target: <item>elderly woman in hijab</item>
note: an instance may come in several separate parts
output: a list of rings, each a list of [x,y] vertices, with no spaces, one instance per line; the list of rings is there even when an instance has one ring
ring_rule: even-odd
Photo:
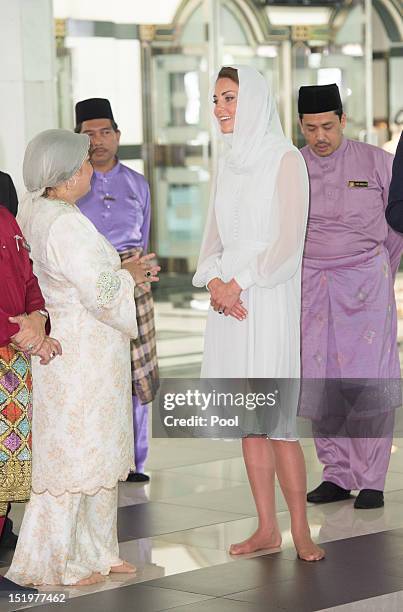
[[[119,558],[117,535],[117,480],[125,480],[133,464],[130,354],[130,338],[137,337],[136,312],[133,297],[134,285],[157,280],[158,267],[148,263],[153,254],[129,261],[122,270],[119,255],[76,206],[76,201],[89,191],[92,168],[88,154],[90,142],[88,136],[61,130],[48,130],[37,135],[29,144],[25,154],[23,172],[27,193],[21,202],[18,219],[31,248],[31,255],[52,321],[52,328],[63,347],[63,355],[45,368],[34,367],[35,388],[34,399],[32,492],[26,509],[14,558],[7,577],[21,584],[84,585],[102,581],[109,572],[133,573],[135,568]]]
[[[32,393],[31,356],[40,355],[40,364],[45,365],[62,352],[58,342],[47,335],[50,330],[48,313],[45,309],[45,302],[36,278],[32,270],[32,264],[29,258],[29,246],[23,237],[22,232],[13,216],[4,206],[0,205],[0,414],[0,548],[15,548],[16,538],[12,531],[12,521],[7,517],[11,502],[26,502],[29,498],[31,487],[31,439]],[[6,579],[0,576],[0,591],[13,589],[13,585]]]
[[[197,270],[193,280],[195,286],[207,286],[211,296],[211,307],[208,313],[202,371],[202,378],[273,379],[298,379],[300,375],[300,341],[301,265],[308,209],[308,179],[304,162],[298,150],[284,137],[273,97],[263,76],[252,67],[223,67],[216,78],[213,98],[214,112],[226,149],[220,160]],[[274,480],[277,475],[291,515],[291,531],[299,559],[314,561],[324,558],[324,552],[312,542],[306,514],[306,474],[303,454],[295,432],[298,393],[288,393],[286,388],[280,399],[288,398],[291,405],[282,408],[280,417],[272,431],[254,432],[254,436],[245,436],[242,441],[243,454],[258,515],[258,530],[245,541],[231,546],[231,554],[251,553],[261,549],[278,548],[281,544],[281,536],[276,518]]]

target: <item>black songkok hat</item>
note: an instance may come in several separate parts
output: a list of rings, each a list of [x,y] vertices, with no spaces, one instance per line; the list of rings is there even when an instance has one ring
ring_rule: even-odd
[[[298,105],[298,114],[315,114],[342,109],[342,103],[338,86],[335,84],[328,84],[330,85],[310,86],[303,86],[299,88]]]
[[[96,119],[110,119],[114,122],[114,119],[110,103],[108,99],[98,98],[90,98],[77,103],[75,107],[76,125],[78,125],[87,120]]]

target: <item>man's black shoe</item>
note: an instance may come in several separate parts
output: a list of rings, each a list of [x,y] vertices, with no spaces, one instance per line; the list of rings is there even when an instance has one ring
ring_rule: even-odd
[[[380,508],[384,506],[384,496],[382,491],[375,490],[369,489],[362,489],[356,499],[354,504],[354,508],[359,509],[369,509]]]
[[[351,497],[350,490],[347,490],[329,481],[324,481],[315,489],[307,494],[307,501],[311,503],[321,504],[339,501],[348,499]]]
[[[18,536],[12,532],[13,524],[11,519],[7,517],[4,524],[2,532],[0,538],[0,548],[14,550],[16,546],[18,540]]]
[[[131,482],[142,483],[149,482],[150,478],[149,476],[143,473],[137,472],[130,472],[126,480],[126,482]]]
[[[38,589],[27,587],[21,586],[2,576],[0,576],[0,597],[4,597],[10,594],[34,594],[38,593]]]

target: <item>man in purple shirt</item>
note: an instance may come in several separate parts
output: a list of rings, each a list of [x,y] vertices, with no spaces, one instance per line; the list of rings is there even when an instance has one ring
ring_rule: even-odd
[[[147,251],[150,226],[150,193],[148,184],[143,176],[121,163],[117,157],[120,135],[109,101],[102,98],[92,98],[76,103],[76,132],[88,134],[91,140],[91,159],[94,169],[90,192],[78,202],[79,208],[93,223],[96,227],[112,244],[120,254],[122,261]],[[153,400],[159,384],[153,303],[150,287],[146,285],[144,289],[136,287],[134,297],[136,301],[137,321],[139,337],[131,343],[134,442],[136,471],[130,473],[127,480],[131,482],[147,482],[150,477],[143,472],[148,450],[148,414],[147,405]]]
[[[388,228],[385,219],[393,157],[379,148],[343,137],[346,120],[337,85],[300,87],[298,106],[301,129],[308,145],[301,150],[306,162],[310,179],[310,206],[303,265],[302,290],[302,323],[301,327],[303,388],[299,414],[313,418],[317,454],[324,467],[323,482],[306,496],[310,503],[325,503],[349,498],[352,489],[360,491],[353,506],[364,509],[380,507],[384,504],[383,491],[390,455],[393,426],[393,412],[399,402],[398,383],[400,372],[397,344],[397,320],[393,284],[403,248],[403,239]]]

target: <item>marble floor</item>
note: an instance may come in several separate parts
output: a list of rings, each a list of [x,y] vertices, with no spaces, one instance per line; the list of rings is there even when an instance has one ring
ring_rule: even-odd
[[[282,552],[262,553],[241,560],[232,558],[227,552],[230,543],[247,537],[256,526],[256,514],[241,454],[240,442],[204,439],[151,439],[147,468],[151,481],[147,484],[120,483],[118,521],[121,556],[137,565],[138,573],[132,578],[114,576],[101,585],[90,587],[56,589],[68,598],[63,609],[104,611],[137,610],[141,612],[172,610],[176,612],[251,612],[263,610],[292,610],[399,611],[403,609],[403,439],[395,439],[385,491],[385,508],[377,510],[354,510],[352,500],[320,506],[308,505],[308,517],[314,539],[326,545],[327,558],[323,563],[309,564],[296,561],[291,539],[289,515],[280,488],[276,486],[278,517],[283,539]],[[168,302],[157,302],[156,312],[161,373],[164,377],[198,377],[200,367],[207,302],[205,293],[197,293],[179,305]],[[302,439],[310,488],[321,482],[321,468],[311,439]],[[399,335],[403,341],[403,277],[399,277],[396,288],[399,305]],[[3,596],[0,600],[0,612],[28,608],[29,602],[11,602]],[[11,514],[17,532],[23,515],[23,506],[14,503]],[[11,552],[0,554],[0,572],[4,574],[11,560]],[[40,606],[43,611],[59,607],[49,599]],[[52,596],[54,590],[41,588],[41,593]]]

